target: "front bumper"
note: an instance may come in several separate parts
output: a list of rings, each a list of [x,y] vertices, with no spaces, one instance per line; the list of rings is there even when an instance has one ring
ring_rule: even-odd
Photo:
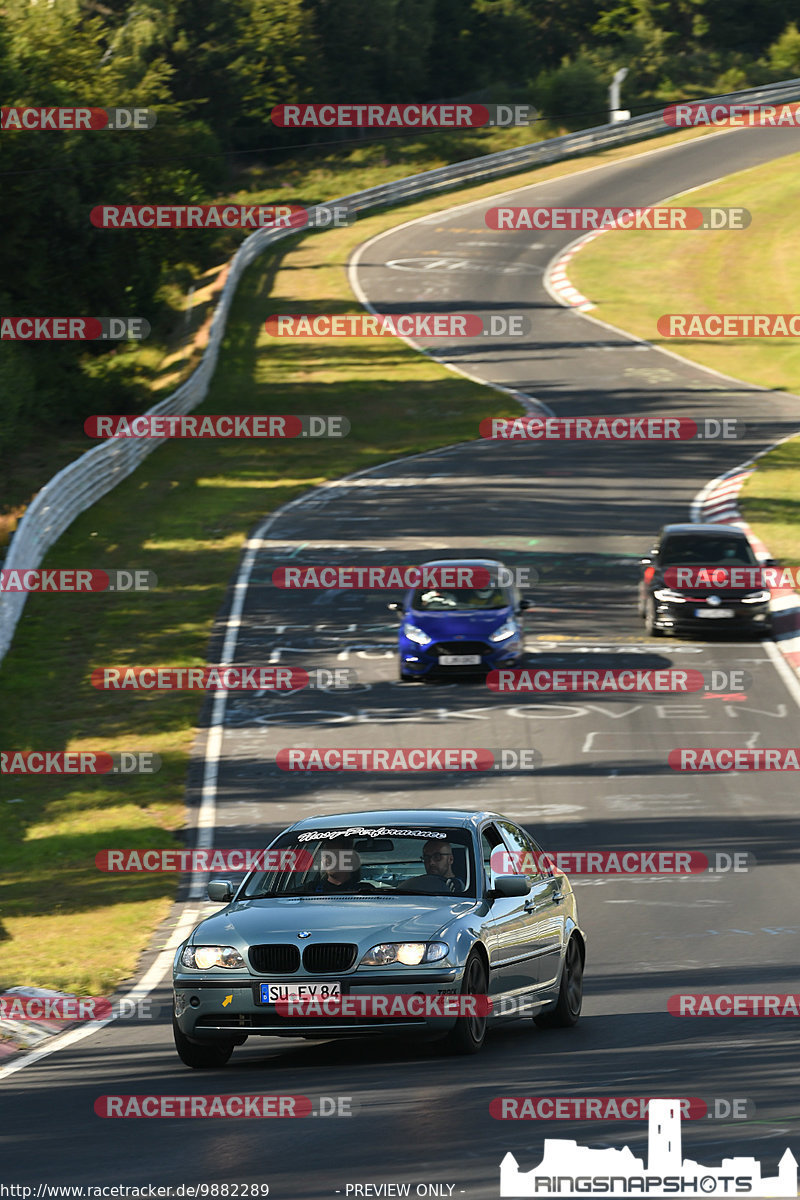
[[[223,981],[200,978],[193,979],[182,973],[174,978],[174,1012],[177,1025],[184,1035],[194,1040],[208,1042],[226,1040],[238,1035],[335,1038],[394,1033],[445,1034],[453,1027],[456,1017],[291,1017],[280,1014],[275,1006],[263,1004],[258,1000],[261,982],[279,982],[278,977],[254,977]],[[401,977],[374,974],[357,976],[294,975],[279,980],[286,983],[341,983],[342,996],[417,994],[433,996],[459,994],[464,969],[449,968],[426,973],[408,973]]]
[[[662,601],[654,598],[655,614],[657,627],[664,630],[721,631],[730,630],[758,632],[768,635],[772,628],[772,616],[768,602],[761,604],[744,604],[740,601],[723,599],[718,608],[711,606],[699,599],[692,599],[685,602]],[[698,612],[713,612],[721,610],[732,611],[733,616],[723,617],[698,616]]]
[[[424,648],[402,637],[399,643],[399,657],[401,669],[407,674],[422,677],[429,675],[448,677],[474,675],[512,665],[518,661],[523,651],[523,636],[514,636],[501,643],[468,642],[461,645],[456,642],[434,642]],[[446,664],[439,661],[443,655],[467,655],[480,657],[480,662],[469,664]]]

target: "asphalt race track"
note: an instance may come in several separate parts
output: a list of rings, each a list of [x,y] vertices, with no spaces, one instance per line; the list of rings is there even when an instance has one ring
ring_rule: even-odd
[[[298,1200],[346,1195],[347,1185],[393,1183],[453,1185],[452,1196],[497,1198],[499,1160],[511,1149],[524,1171],[539,1163],[544,1137],[574,1137],[580,1145],[646,1148],[647,1122],[497,1121],[488,1112],[494,1096],[686,1096],[750,1101],[751,1119],[683,1122],[685,1152],[705,1164],[732,1154],[756,1155],[770,1175],[797,1133],[796,1021],[760,1019],[680,1019],[667,1014],[667,998],[677,992],[795,991],[799,933],[795,787],[777,773],[692,776],[668,768],[668,750],[682,746],[790,746],[796,738],[800,689],[785,682],[763,643],[646,639],[634,607],[639,557],[665,521],[688,520],[691,501],[706,482],[800,425],[800,401],[702,372],[558,306],[541,284],[545,266],[576,234],[491,232],[482,214],[494,201],[460,207],[456,195],[451,210],[398,228],[362,247],[352,270],[358,286],[376,311],[523,311],[533,322],[529,339],[425,347],[484,380],[521,390],[559,415],[734,417],[748,427],[739,441],[656,444],[473,442],[394,463],[300,499],[261,531],[234,655],[238,663],[353,668],[359,681],[351,690],[229,696],[216,787],[216,846],[254,846],[300,815],[386,807],[467,807],[497,810],[528,826],[552,850],[620,849],[746,852],[755,861],[748,872],[574,880],[588,945],[584,1012],[578,1029],[543,1032],[522,1021],[493,1033],[477,1058],[440,1058],[434,1049],[387,1042],[248,1041],[219,1072],[189,1071],[173,1052],[167,981],[152,994],[158,1021],[118,1022],[7,1077],[0,1143],[11,1182],[155,1184],[267,1182],[272,1196]],[[402,686],[393,651],[396,623],[381,592],[285,592],[271,585],[279,565],[403,563],[446,553],[492,555],[539,572],[527,621],[527,657],[536,665],[689,667],[750,675],[746,695],[725,686],[709,696],[553,699],[495,695],[479,682]],[[515,192],[508,203],[573,206],[644,205],[800,148],[796,132],[756,129],[702,139]],[[534,746],[543,760],[536,773],[423,776],[286,774],[273,761],[282,746]],[[279,1093],[352,1098],[352,1117],[290,1121],[109,1120],[94,1116],[93,1102],[107,1092],[131,1094]],[[203,778],[200,738],[188,801],[197,813]],[[162,929],[145,967],[167,940]]]

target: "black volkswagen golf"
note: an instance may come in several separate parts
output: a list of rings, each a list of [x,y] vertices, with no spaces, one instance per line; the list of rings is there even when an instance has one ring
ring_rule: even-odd
[[[663,527],[648,555],[641,560],[644,569],[639,588],[639,611],[649,635],[690,630],[695,633],[712,629],[746,631],[760,637],[771,636],[770,590],[763,585],[759,567],[774,564],[772,559],[760,563],[743,531],[726,524],[673,524]]]

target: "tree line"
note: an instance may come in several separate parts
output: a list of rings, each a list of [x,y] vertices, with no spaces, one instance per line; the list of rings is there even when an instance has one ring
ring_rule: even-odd
[[[347,140],[341,131],[280,130],[269,121],[276,103],[474,99],[533,102],[543,115],[548,133],[605,123],[609,80],[619,66],[629,67],[622,104],[637,113],[673,100],[723,92],[800,75],[800,38],[790,0],[730,0],[726,5],[704,0],[0,0],[0,104],[10,106],[134,106],[155,108],[159,121],[153,132],[0,132],[0,316],[143,315],[154,323],[168,309],[168,291],[193,267],[209,265],[212,251],[206,233],[96,230],[87,214],[98,203],[204,203],[241,186],[242,165],[279,162],[311,144]],[[125,411],[125,398],[97,365],[110,346],[0,343],[0,460],[41,422],[76,422],[92,411]]]

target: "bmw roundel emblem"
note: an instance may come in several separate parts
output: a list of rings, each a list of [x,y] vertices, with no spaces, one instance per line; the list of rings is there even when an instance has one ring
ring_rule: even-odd
[[[721,598],[715,595],[710,595],[707,600],[708,605],[715,607],[719,606],[721,603]]]
[[[297,935],[299,939],[308,939],[311,935],[311,931],[299,931]]]

